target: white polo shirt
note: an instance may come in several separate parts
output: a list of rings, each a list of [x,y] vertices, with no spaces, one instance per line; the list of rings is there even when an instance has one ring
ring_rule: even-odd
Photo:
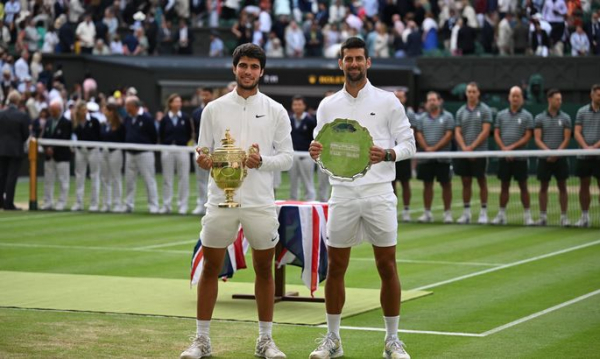
[[[198,146],[210,148],[211,153],[219,147],[227,129],[235,141],[234,145],[247,152],[253,143],[258,143],[262,160],[262,166],[258,169],[248,169],[248,174],[240,188],[235,191],[234,201],[238,202],[243,207],[254,207],[274,204],[273,177],[273,171],[286,171],[292,167],[293,151],[291,136],[291,126],[288,114],[283,106],[260,92],[244,100],[235,90],[209,103],[204,109],[201,116]],[[208,188],[208,205],[215,205],[225,201],[224,191],[218,188],[211,176]]]
[[[317,126],[314,131],[315,138],[324,125],[338,118],[346,118],[358,121],[363,126],[367,128],[373,139],[375,145],[384,149],[393,148],[396,154],[396,161],[407,159],[413,156],[416,151],[414,135],[403,106],[393,93],[376,88],[368,80],[366,86],[358,92],[356,99],[348,93],[345,88],[322,100],[317,111]],[[351,182],[340,181],[330,178],[331,186],[354,187],[384,183],[391,183],[395,178],[395,164],[391,162],[381,162],[372,166],[366,175]],[[391,192],[391,184],[389,188]]]

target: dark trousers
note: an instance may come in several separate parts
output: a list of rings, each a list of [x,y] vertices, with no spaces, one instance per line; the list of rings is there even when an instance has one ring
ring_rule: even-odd
[[[0,205],[5,209],[10,209],[14,208],[14,198],[17,178],[21,162],[23,158],[21,157],[16,157],[0,156]]]

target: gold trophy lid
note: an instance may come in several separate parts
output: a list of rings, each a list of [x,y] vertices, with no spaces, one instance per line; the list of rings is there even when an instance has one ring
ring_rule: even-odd
[[[225,136],[225,138],[221,139],[221,144],[222,142],[223,147],[234,147],[235,139],[232,138],[230,134],[230,129],[226,129]]]

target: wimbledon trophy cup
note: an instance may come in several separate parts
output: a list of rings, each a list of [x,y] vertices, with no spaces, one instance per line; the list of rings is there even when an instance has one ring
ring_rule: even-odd
[[[245,163],[247,155],[245,151],[238,147],[234,146],[235,141],[231,136],[228,128],[225,133],[225,138],[221,139],[222,146],[218,148],[211,154],[207,147],[200,148],[202,153],[208,155],[212,162],[211,175],[218,187],[225,192],[226,201],[217,205],[221,208],[235,208],[241,205],[233,200],[235,190],[240,187],[244,179],[247,175],[247,169]],[[249,154],[258,152],[256,148],[252,147],[249,150]]]

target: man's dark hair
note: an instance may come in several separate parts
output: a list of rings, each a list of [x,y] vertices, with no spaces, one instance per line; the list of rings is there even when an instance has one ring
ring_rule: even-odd
[[[249,58],[258,59],[260,63],[261,69],[264,69],[266,64],[266,55],[262,48],[254,44],[250,43],[246,43],[239,46],[234,50],[233,55],[233,64],[236,68],[240,59],[244,56]]]
[[[561,92],[560,90],[555,88],[552,88],[547,91],[547,98],[551,98],[552,97],[556,94],[560,94]]]
[[[293,95],[292,102],[297,101],[301,101],[305,103],[305,98],[303,96],[299,95],[295,95],[294,97]]]
[[[469,86],[473,86],[479,90],[479,87],[477,82],[473,81],[472,81],[468,83],[467,86],[467,87]]]
[[[214,92],[214,89],[212,87],[203,87],[202,86],[201,91],[208,92],[212,92],[210,93]]]
[[[365,42],[361,39],[357,37],[350,37],[342,43],[339,54],[339,59],[343,59],[344,50],[347,49],[355,49],[360,48],[364,49],[364,52],[365,58],[369,58],[368,50]]]
[[[591,89],[592,93],[593,92],[600,90],[600,84],[594,84]]]

